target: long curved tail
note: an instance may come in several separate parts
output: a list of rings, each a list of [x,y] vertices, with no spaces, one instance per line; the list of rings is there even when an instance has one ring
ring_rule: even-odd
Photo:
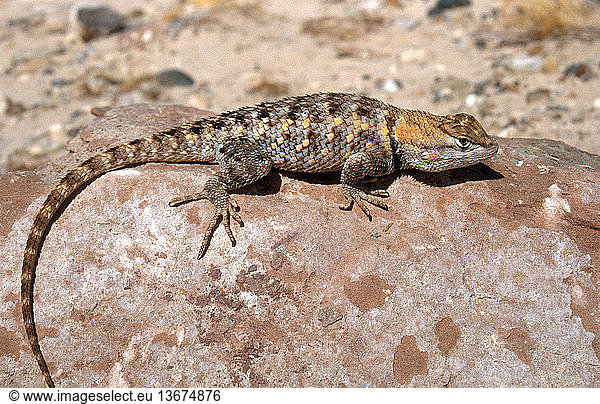
[[[23,318],[26,332],[30,345],[47,385],[54,388],[54,383],[41,350],[34,320],[33,303],[33,293],[36,268],[43,242],[52,222],[62,206],[78,189],[107,172],[126,166],[151,162],[196,163],[213,161],[214,151],[211,143],[209,143],[210,136],[204,136],[190,132],[189,126],[176,128],[138,139],[113,147],[95,155],[67,173],[51,192],[41,207],[34,220],[27,242],[23,260],[21,296]]]

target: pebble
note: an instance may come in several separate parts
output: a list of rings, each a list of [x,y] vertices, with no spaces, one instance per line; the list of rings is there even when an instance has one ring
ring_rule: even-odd
[[[70,82],[67,80],[63,78],[56,78],[51,80],[51,86],[55,88],[60,88],[65,86],[69,84]]]
[[[559,105],[548,105],[547,108],[549,111],[558,112],[569,112],[569,108],[567,106]]]
[[[418,20],[415,20],[407,18],[404,18],[400,17],[402,18],[397,18],[395,21],[395,25],[400,28],[407,31],[411,31],[417,27],[420,24]]]
[[[571,118],[572,122],[578,123],[583,121],[585,118],[585,113],[579,111],[571,114]]]
[[[461,77],[452,75],[447,76],[434,78],[434,82],[438,84],[441,87],[448,87],[453,90],[461,93],[465,93],[473,86],[470,81]]]
[[[178,70],[171,69],[173,70],[165,70],[157,73],[155,77],[158,84],[163,87],[188,86],[193,86],[194,80],[190,76],[185,73]]]
[[[526,56],[520,55],[513,58],[509,61],[509,67],[517,71],[540,71],[542,67],[543,63],[543,59],[540,55],[530,56]]]
[[[577,63],[568,66],[564,72],[564,76],[572,76],[577,77],[585,81],[586,81],[596,76],[589,65],[585,63]]]
[[[556,120],[562,119],[563,113],[569,113],[569,108],[565,106],[559,105],[548,105],[546,108],[548,112],[551,117],[552,118]]]
[[[480,82],[475,83],[473,86],[473,92],[477,95],[483,95],[488,87],[492,86],[493,85],[492,80],[488,79],[487,79]]]
[[[362,9],[368,12],[374,12],[381,8],[382,4],[382,0],[367,0],[362,3],[361,6]]]
[[[88,97],[94,97],[101,96],[105,91],[109,85],[109,82],[105,78],[94,75],[90,75],[84,79],[80,87],[82,95]]]
[[[600,98],[596,98],[593,103],[593,107],[600,110]]]
[[[22,103],[13,101],[7,96],[3,94],[0,94],[0,116],[15,116],[20,115],[28,109]]]
[[[375,84],[378,89],[382,89],[389,92],[395,92],[403,88],[402,84],[399,80],[395,79],[388,79],[384,80],[382,79],[378,79],[375,83]]]
[[[92,39],[110,34],[124,28],[124,17],[119,14],[110,8],[105,3],[98,1],[91,1],[79,3],[72,8],[71,15],[71,23],[78,28],[80,36],[84,41],[88,41]]]
[[[401,52],[400,57],[401,61],[405,63],[412,63],[410,62],[422,63],[426,61],[427,57],[427,53],[425,49],[408,49]]]
[[[549,89],[545,88],[538,88],[538,89],[528,92],[526,96],[526,102],[528,103],[541,102],[539,101],[545,102],[549,101],[551,97],[551,92]]]
[[[434,17],[442,13],[448,9],[468,6],[471,4],[470,0],[439,0],[434,7],[430,9],[427,13],[429,17]]]
[[[454,93],[451,88],[447,87],[443,87],[439,89],[437,89],[434,93],[433,102],[436,103],[449,101],[454,97]]]
[[[480,97],[475,94],[470,94],[466,96],[465,100],[465,104],[467,107],[471,107],[478,103],[481,100]]]

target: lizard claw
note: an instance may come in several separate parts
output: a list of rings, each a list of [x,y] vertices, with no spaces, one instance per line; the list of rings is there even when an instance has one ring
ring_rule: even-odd
[[[221,198],[215,202],[215,212],[206,228],[201,246],[197,258],[200,259],[205,255],[208,249],[212,236],[220,223],[222,222],[225,230],[230,240],[233,248],[236,244],[236,241],[230,226],[230,219],[233,218],[242,228],[244,225],[243,221],[237,211],[240,210],[239,206],[235,200],[229,195],[225,194],[225,197]]]
[[[225,193],[218,196],[213,203],[215,206],[215,211],[208,224],[204,233],[203,240],[197,258],[201,259],[207,252],[212,236],[220,223],[222,222],[226,233],[231,241],[232,247],[236,245],[236,241],[230,226],[231,218],[235,221],[243,228],[244,223],[238,212],[240,209],[234,198]],[[169,206],[173,207],[194,201],[207,199],[213,201],[209,197],[206,192],[200,192],[172,199],[169,203]]]
[[[389,192],[382,190],[374,191],[369,194],[359,189],[343,183],[343,189],[344,195],[347,199],[347,203],[338,207],[343,210],[351,210],[355,202],[371,222],[372,218],[370,211],[365,203],[366,202],[388,211],[388,206],[380,199],[389,196]]]
[[[385,190],[374,190],[368,193],[371,195],[376,196],[382,198],[386,198],[390,196],[389,192]]]
[[[168,204],[170,207],[174,207],[187,203],[194,201],[206,199],[208,199],[208,196],[203,192],[199,192],[201,193],[196,193],[183,196],[172,199]]]

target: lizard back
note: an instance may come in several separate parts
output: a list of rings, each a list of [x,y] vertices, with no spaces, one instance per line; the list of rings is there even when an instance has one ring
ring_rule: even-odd
[[[374,151],[384,155],[391,155],[392,151],[390,132],[394,113],[397,109],[378,100],[359,95],[340,93],[319,93],[307,95],[290,97],[222,113],[216,116],[186,125],[186,129],[194,133],[202,134],[215,143],[227,137],[242,136],[251,138],[269,153],[274,168],[297,172],[317,172],[338,171],[349,156],[358,151]]]

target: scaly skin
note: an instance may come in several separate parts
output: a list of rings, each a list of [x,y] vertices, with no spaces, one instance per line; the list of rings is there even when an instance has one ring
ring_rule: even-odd
[[[387,205],[380,199],[388,194],[384,191],[368,193],[359,188],[364,176],[383,176],[398,170],[411,168],[426,171],[441,171],[475,164],[495,154],[498,148],[497,144],[474,118],[467,114],[441,116],[419,111],[404,110],[367,97],[349,94],[321,93],[267,102],[196,121],[113,147],[92,157],[70,171],[53,189],[36,215],[28,238],[23,260],[21,297],[24,323],[29,342],[48,387],[55,387],[40,347],[33,314],[33,291],[36,267],[44,238],[61,207],[76,191],[105,173],[129,165],[153,162],[192,163],[218,163],[221,169],[206,182],[201,192],[172,200],[169,205],[174,206],[194,200],[208,199],[216,208],[206,228],[198,257],[204,257],[213,233],[221,221],[233,245],[235,241],[230,225],[230,217],[243,226],[238,206],[228,192],[252,183],[265,176],[272,168],[297,172],[318,172],[341,171],[342,190],[347,202],[341,209],[350,210],[354,203],[371,219],[366,202],[387,210]]]

